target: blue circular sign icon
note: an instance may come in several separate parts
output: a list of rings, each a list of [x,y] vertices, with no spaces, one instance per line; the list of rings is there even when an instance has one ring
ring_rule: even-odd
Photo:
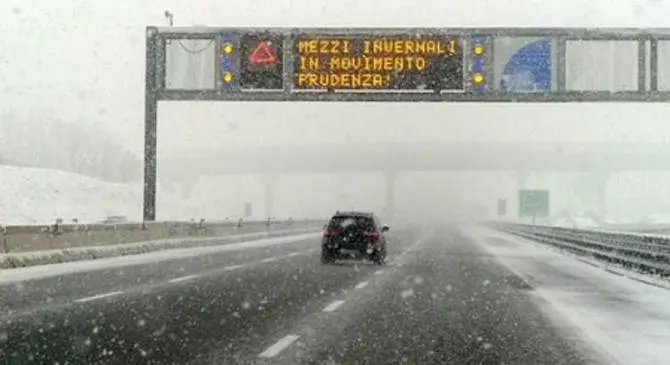
[[[551,91],[552,81],[552,68],[551,40],[547,39],[533,42],[524,46],[511,56],[505,66],[500,81],[500,90],[511,92],[538,92]]]

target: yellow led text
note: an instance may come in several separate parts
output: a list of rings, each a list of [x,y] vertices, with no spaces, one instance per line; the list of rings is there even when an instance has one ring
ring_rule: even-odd
[[[390,87],[397,74],[403,72],[421,72],[427,69],[429,65],[429,57],[444,55],[448,56],[460,54],[455,40],[442,41],[437,39],[412,39],[408,40],[380,39],[313,39],[297,40],[297,55],[295,62],[297,72],[294,77],[296,88],[339,89],[378,89]]]

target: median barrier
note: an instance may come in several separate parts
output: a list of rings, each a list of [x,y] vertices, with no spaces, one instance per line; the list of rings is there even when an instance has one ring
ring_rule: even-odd
[[[57,222],[51,225],[3,226],[0,230],[0,253],[18,253],[35,251],[56,250],[149,241],[171,238],[206,237],[215,237],[237,235],[248,233],[293,229],[312,228],[317,229],[321,228],[325,220],[287,220],[233,221],[211,222],[202,220],[187,222],[169,221],[108,224],[61,224]]]

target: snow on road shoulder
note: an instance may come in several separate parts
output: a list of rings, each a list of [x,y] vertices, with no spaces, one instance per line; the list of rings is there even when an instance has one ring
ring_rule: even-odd
[[[80,246],[63,249],[21,252],[5,254],[0,254],[0,269],[9,269],[41,265],[108,258],[112,257],[143,254],[156,251],[174,249],[181,249],[201,246],[227,244],[295,234],[314,232],[314,229],[305,228],[292,230],[276,230],[268,232],[259,232],[236,235],[205,237],[195,237],[171,238],[120,244]]]
[[[195,247],[183,249],[174,249],[143,254],[74,262],[55,264],[51,264],[6,270],[0,271],[0,285],[4,285],[27,280],[32,280],[81,272],[92,271],[130,266],[151,264],[163,261],[182,259],[197,256],[221,252],[258,248],[300,241],[304,240],[312,244],[312,239],[320,237],[320,233],[309,233],[293,235],[277,238],[270,238],[238,243],[231,243],[222,245]]]
[[[498,261],[529,282],[534,289],[532,293],[546,313],[554,318],[557,326],[575,328],[584,340],[610,364],[655,364],[666,363],[670,356],[670,291],[631,280],[623,276],[613,274],[570,257],[544,248],[540,245],[506,234],[479,227],[469,227],[463,231],[472,241],[495,256]]]

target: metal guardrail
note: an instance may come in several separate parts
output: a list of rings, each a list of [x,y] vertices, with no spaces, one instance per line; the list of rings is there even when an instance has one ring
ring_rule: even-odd
[[[670,223],[638,223],[634,224],[630,224],[610,225],[602,228],[613,231],[630,232],[642,234],[667,235],[670,233]]]
[[[327,219],[275,220],[268,219],[260,221],[245,221],[241,220],[216,222],[199,221],[187,222],[166,221],[160,222],[105,224],[61,224],[57,222],[52,225],[0,226],[0,253],[17,253],[35,251],[75,248],[139,242],[172,238],[211,237],[280,230],[310,228],[320,229]]]
[[[489,227],[512,234],[557,247],[584,256],[589,256],[595,259],[618,265],[647,274],[670,277],[670,237],[656,235],[625,232],[604,231],[533,225],[495,222],[487,224]]]

